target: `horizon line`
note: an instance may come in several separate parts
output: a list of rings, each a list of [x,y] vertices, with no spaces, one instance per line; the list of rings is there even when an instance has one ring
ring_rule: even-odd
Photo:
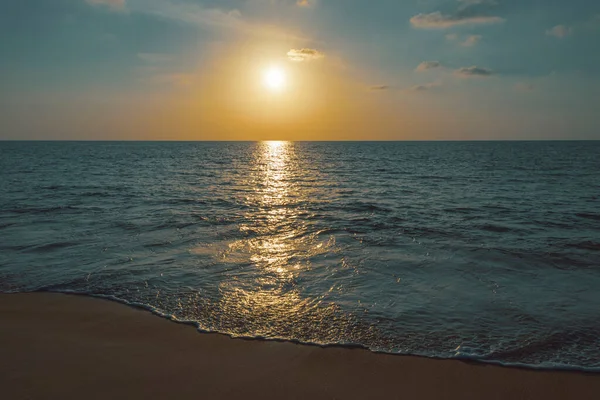
[[[415,143],[432,142],[591,142],[600,141],[600,138],[596,139],[446,139],[424,140],[361,140],[295,140],[273,139],[243,140],[179,140],[157,139],[144,140],[132,139],[31,139],[0,139],[0,142],[88,142],[93,143],[97,142],[114,143],[133,143],[137,142],[146,143],[235,143],[283,142],[306,143],[372,143],[411,142]]]

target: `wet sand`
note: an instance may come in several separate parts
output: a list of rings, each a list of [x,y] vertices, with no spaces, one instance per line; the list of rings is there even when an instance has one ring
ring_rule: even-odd
[[[0,295],[0,397],[6,399],[245,399],[530,399],[600,399],[600,374],[532,370],[484,365],[453,360],[435,360],[417,357],[376,354],[360,349],[324,348],[279,342],[232,339],[224,335],[199,333],[193,326],[174,323],[143,310],[104,300],[80,296],[44,293]]]

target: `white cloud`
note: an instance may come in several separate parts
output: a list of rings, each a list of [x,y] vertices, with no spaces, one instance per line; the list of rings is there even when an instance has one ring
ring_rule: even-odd
[[[492,24],[504,22],[504,19],[496,16],[490,16],[476,15],[472,16],[466,15],[445,15],[438,11],[428,14],[418,14],[410,19],[411,24],[416,28],[423,29],[444,29],[456,26],[463,25]]]
[[[292,61],[299,62],[316,60],[324,58],[325,54],[315,49],[303,48],[301,49],[291,49],[287,54],[288,58]]]
[[[455,12],[443,13],[439,11],[433,12],[426,14],[418,14],[410,19],[411,24],[416,28],[427,29],[444,29],[456,26],[463,25],[492,24],[504,22],[503,18],[496,16],[490,15],[489,10],[498,4],[495,0],[458,0],[459,4]]]

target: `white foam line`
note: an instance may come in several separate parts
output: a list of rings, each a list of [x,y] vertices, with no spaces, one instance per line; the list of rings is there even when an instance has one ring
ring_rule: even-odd
[[[215,331],[201,328],[199,321],[178,319],[175,315],[163,312],[152,306],[143,303],[133,302],[111,295],[89,293],[66,289],[56,290],[39,290],[36,292],[44,292],[69,294],[93,297],[113,301],[130,306],[146,310],[158,316],[177,323],[194,326],[200,333],[217,334],[221,334],[229,337],[233,339],[252,340],[261,340],[283,342],[320,347],[325,348],[332,347],[361,348],[377,354],[382,354],[408,356],[414,356],[432,359],[443,360],[450,360],[469,361],[506,367],[527,369],[545,371],[567,371],[591,373],[600,373],[600,367],[585,367],[556,363],[550,363],[530,364],[514,362],[504,362],[496,360],[479,358],[475,356],[443,356],[418,352],[391,352],[386,350],[374,348],[370,348],[362,344],[349,342],[330,342],[326,343],[320,342],[308,342],[296,339],[281,337],[272,337],[243,335],[239,335],[227,332]],[[9,293],[19,293],[17,292],[6,292]]]

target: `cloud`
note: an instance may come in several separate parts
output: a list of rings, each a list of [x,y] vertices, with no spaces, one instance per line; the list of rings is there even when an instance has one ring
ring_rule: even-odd
[[[571,28],[564,25],[558,25],[546,31],[546,35],[553,36],[559,38],[563,38],[571,34],[572,30]]]
[[[417,66],[416,70],[417,72],[421,72],[432,69],[440,68],[442,67],[440,62],[438,61],[425,61],[423,62]]]
[[[309,7],[314,6],[315,2],[315,0],[297,0],[296,4],[301,7]]]
[[[467,78],[476,77],[489,77],[495,74],[490,69],[474,66],[469,67],[462,67],[455,71],[455,74],[461,77]]]
[[[291,49],[287,54],[289,60],[297,62],[310,61],[317,60],[325,57],[324,53],[320,52],[315,49],[303,48],[301,49]]]
[[[474,46],[481,40],[482,36],[480,35],[469,35],[461,44],[461,46],[468,47],[472,47]]]
[[[387,90],[391,88],[389,85],[376,85],[369,87],[369,90],[372,91],[383,91]]]
[[[115,10],[119,10],[124,9],[125,5],[125,0],[85,0],[88,4],[96,6],[101,5],[103,5],[109,7]]]
[[[216,8],[208,8],[199,4],[182,2],[170,0],[85,0],[88,4],[97,5],[106,5],[115,10],[124,9],[126,4],[128,12],[149,15],[160,18],[207,29],[226,29],[249,35],[265,36],[271,38],[275,37],[303,41],[309,40],[307,38],[298,36],[276,27],[253,22],[244,18],[239,10],[235,9],[227,10]]]
[[[428,83],[424,84],[416,85],[408,89],[409,91],[418,92],[422,92],[431,90],[442,85],[438,82],[431,82],[433,83]]]
[[[173,3],[166,1],[149,1],[137,10],[137,11],[167,19],[177,20],[185,23],[208,26],[226,27],[236,29],[245,29],[245,23],[241,17],[241,13],[235,9],[228,11],[215,8],[205,8],[197,4]]]
[[[473,5],[487,4],[488,5],[497,5],[498,3],[494,0],[457,0],[462,4],[460,8],[466,8]]]
[[[458,34],[452,33],[454,34],[448,34],[446,35],[446,39],[450,41],[456,41],[461,40],[460,45],[464,47],[472,47],[476,45],[481,40],[482,36],[480,35],[473,35],[465,36],[463,40]]]
[[[418,14],[410,19],[411,24],[416,28],[423,29],[444,29],[460,25],[491,24],[504,22],[504,19],[496,16],[489,16],[445,15],[438,11],[428,14]]]
[[[456,11],[449,13],[443,13],[439,11],[433,12],[426,14],[419,14],[412,17],[410,21],[413,27],[421,29],[443,29],[450,28],[455,26],[464,25],[491,24],[504,22],[503,18],[496,16],[489,15],[488,9],[498,4],[495,0],[458,0],[459,5]]]
[[[594,31],[600,28],[600,14],[596,14],[591,16],[588,20],[584,22],[579,24],[582,29],[589,31]],[[575,29],[571,28],[571,33]]]

